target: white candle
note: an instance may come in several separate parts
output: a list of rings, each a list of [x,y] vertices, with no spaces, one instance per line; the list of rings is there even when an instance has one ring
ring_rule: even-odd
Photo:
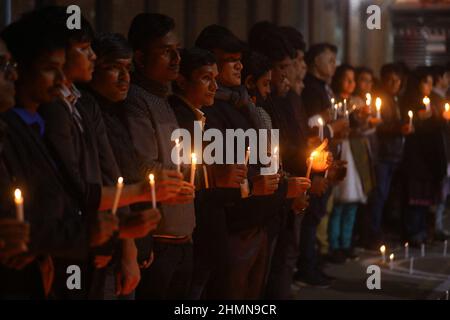
[[[348,120],[349,120],[349,111],[347,110],[345,110],[345,119]]]
[[[306,175],[306,178],[310,179],[311,172],[312,168],[313,161],[315,156],[316,156],[317,152],[315,151],[313,152],[312,152],[309,158],[310,161],[309,162]]]
[[[369,108],[371,105],[371,98],[372,100],[371,95],[370,93],[366,93],[366,104]]]
[[[334,105],[335,101],[335,99],[333,98],[331,98],[331,104]]]
[[[347,107],[347,99],[344,99],[344,112],[348,110]]]
[[[408,112],[409,120],[409,126],[412,127],[413,125],[413,113],[410,109]]]
[[[279,160],[278,147],[275,147],[274,150],[272,160],[274,164],[274,170],[275,170],[274,174],[277,174],[279,170]]]
[[[153,209],[156,209],[156,197],[155,182],[155,178],[153,174],[150,174],[149,177],[149,181],[151,189],[152,205]]]
[[[405,259],[408,259],[409,255],[409,244],[407,241],[404,245],[405,251]]]
[[[249,163],[250,153],[250,147],[248,147],[246,151],[245,161],[245,165],[247,165]]]
[[[447,254],[447,250],[448,240],[445,240],[444,243],[443,255],[445,258]]]
[[[381,119],[381,108],[382,102],[380,98],[378,96],[376,99],[375,106],[376,104],[377,118],[380,119]]]
[[[385,253],[386,249],[385,245],[382,245],[380,248],[380,250],[382,258],[382,262],[383,264],[386,263],[386,258]]]
[[[390,258],[390,262],[389,264],[390,270],[393,270],[394,266],[394,254],[392,253],[389,258]]]
[[[117,215],[116,214],[118,208],[119,202],[123,188],[124,184],[123,183],[123,178],[119,176],[116,187],[116,191],[112,209],[111,211],[113,215]]]
[[[423,103],[425,106],[426,107],[426,111],[429,112],[431,110],[430,105],[430,100],[426,95],[423,99]]]
[[[334,104],[334,115],[333,119],[336,120],[337,120],[338,116],[338,105],[336,104]]]
[[[445,103],[444,110],[445,108],[445,112],[449,112],[450,110],[450,104],[449,103]]]
[[[208,176],[207,169],[206,165],[201,166],[203,167],[203,171],[205,183],[205,188],[208,189],[209,189],[209,181]]]
[[[322,142],[324,138],[324,123],[322,118],[320,117],[318,118],[319,130],[319,137]]]
[[[22,196],[22,193],[20,189],[16,189],[14,193],[14,200],[16,208],[16,217],[19,222],[24,222],[24,211],[23,206],[24,200]]]
[[[195,153],[192,153],[191,160],[192,164],[191,166],[191,170],[190,183],[193,184],[194,184],[195,180],[196,167],[197,163],[197,158]]]
[[[180,146],[179,139],[177,139],[175,140],[176,146],[176,153],[177,157],[176,155],[177,165],[177,170],[180,174],[181,172],[181,168],[180,151]]]
[[[421,257],[425,257],[425,245],[423,242],[421,245]]]
[[[413,273],[414,257],[411,257],[410,259],[409,270],[409,274],[413,274]]]

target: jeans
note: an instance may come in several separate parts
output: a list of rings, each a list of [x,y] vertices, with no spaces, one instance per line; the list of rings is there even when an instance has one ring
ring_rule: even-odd
[[[330,250],[344,249],[348,249],[351,247],[353,230],[356,215],[358,207],[358,204],[354,203],[349,203],[341,204],[337,203],[334,207],[331,215],[329,220],[328,229],[328,239],[330,246]]]
[[[316,272],[318,267],[317,260],[316,238],[317,228],[320,223],[321,217],[317,216],[313,211],[307,211],[304,217],[301,225],[300,238],[300,253],[297,265],[299,274],[302,274],[306,276],[313,276]]]
[[[405,217],[405,224],[406,234],[409,241],[415,241],[420,243],[426,240],[426,216],[428,211],[428,207],[422,206],[416,206],[408,205],[407,210]]]

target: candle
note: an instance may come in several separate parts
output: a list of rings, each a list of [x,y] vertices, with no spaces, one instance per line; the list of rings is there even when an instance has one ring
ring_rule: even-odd
[[[272,158],[272,162],[273,160],[275,170],[274,174],[278,173],[279,169],[279,162],[278,147],[275,147],[274,150]]]
[[[446,290],[445,293],[445,300],[447,300],[448,302],[449,298],[449,290]]]
[[[319,137],[322,142],[324,138],[324,123],[322,118],[320,117],[318,118],[319,130]]]
[[[180,151],[180,146],[179,139],[177,139],[175,140],[176,146],[176,154],[177,166],[177,170],[180,174],[181,172],[181,168]]]
[[[155,182],[155,178],[153,174],[150,174],[149,176],[149,180],[151,189],[152,205],[153,209],[156,209],[156,199]]]
[[[117,215],[116,214],[118,207],[120,198],[123,188],[123,178],[119,176],[116,187],[116,192],[114,200],[112,209],[111,211],[113,215]]]
[[[450,110],[450,104],[449,103],[445,103],[444,109],[445,107],[445,112],[449,112]]]
[[[22,193],[20,189],[16,189],[14,193],[14,200],[16,207],[16,217],[19,222],[23,222],[24,220],[24,213],[23,204],[24,200],[22,196]]]
[[[427,113],[428,112],[430,111],[430,100],[426,95],[423,99],[423,104],[425,105]]]
[[[446,257],[447,253],[447,248],[448,240],[445,240],[444,243],[443,256]]]
[[[250,153],[250,147],[248,147],[246,151],[245,161],[245,165],[247,165],[249,163]]]
[[[421,245],[421,257],[425,257],[425,245],[423,242]]]
[[[413,125],[413,113],[410,109],[408,112],[409,120],[409,126],[412,127]]]
[[[344,111],[347,111],[347,99],[344,99]]]
[[[334,115],[333,119],[336,120],[337,120],[338,116],[338,105],[336,104],[334,104]]]
[[[347,110],[345,110],[345,119],[348,120],[349,120],[349,111]]]
[[[381,111],[380,113],[382,103],[381,99],[378,97],[376,99],[375,105],[376,103],[377,118],[380,119],[381,119]]]
[[[192,153],[191,160],[192,161],[191,170],[190,183],[193,184],[194,184],[195,180],[195,174],[196,170],[197,158],[195,153]]]
[[[409,244],[407,241],[404,245],[405,251],[405,259],[408,259],[409,255]]]
[[[386,263],[386,258],[385,253],[386,249],[385,245],[382,245],[380,248],[380,250],[382,258],[382,263]]]
[[[203,167],[203,171],[205,183],[205,189],[209,189],[209,181],[208,176],[207,169],[206,165],[201,166]]]
[[[409,270],[409,274],[413,274],[413,273],[414,257],[411,257],[410,259]]]
[[[371,98],[372,100],[371,95],[370,93],[366,93],[366,104],[369,108],[371,105]]]
[[[390,258],[390,262],[389,264],[390,270],[393,270],[394,266],[394,254],[392,253],[389,258]]]
[[[334,105],[335,101],[335,99],[333,98],[331,98],[331,104]]]
[[[309,162],[307,171],[306,175],[306,179],[307,178],[309,179],[311,174],[312,166],[314,158],[317,154],[317,152],[315,151],[313,152],[312,152],[309,158],[310,161]]]
[[[450,121],[450,105],[449,103],[445,103],[444,107],[444,111],[445,110],[443,115],[444,119],[448,121],[449,119]]]

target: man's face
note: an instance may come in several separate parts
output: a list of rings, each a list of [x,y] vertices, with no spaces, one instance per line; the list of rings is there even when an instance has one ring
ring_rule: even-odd
[[[290,89],[290,83],[288,77],[288,73],[292,65],[292,61],[288,56],[286,58],[280,61],[275,62],[272,71],[272,85],[275,90],[275,95],[283,97],[288,93]]]
[[[211,65],[205,65],[193,71],[189,80],[180,75],[180,77],[178,80],[179,85],[182,89],[184,97],[195,107],[200,108],[204,106],[209,106],[213,105],[214,101],[215,94],[218,88],[216,80],[219,74],[218,69],[216,64]]]
[[[433,86],[433,79],[430,75],[428,76],[420,82],[419,89],[422,95],[425,96],[430,96]]]
[[[241,85],[241,72],[243,68],[241,61],[242,57],[242,53],[228,53],[221,50],[217,49],[213,51],[218,62],[218,66],[219,74],[217,79],[220,84],[226,87],[233,87]]]
[[[442,77],[439,77],[437,81],[434,85],[437,87],[442,89],[446,91],[447,90],[448,90],[450,82],[450,72],[445,72]]]
[[[91,42],[71,42],[70,46],[66,51],[66,65],[64,66],[64,70],[67,80],[74,82],[81,82],[83,83],[91,81],[93,72],[95,66],[96,56],[91,46]]]
[[[11,65],[13,64],[11,55],[7,49],[3,41],[0,40],[0,112],[6,111],[15,105],[15,88],[14,83],[17,79],[17,74],[16,69]]]
[[[343,79],[342,80],[342,92],[347,95],[351,95],[354,92],[356,85],[354,78],[354,71],[350,70],[347,70],[344,75]]]
[[[399,74],[395,73],[390,73],[385,77],[384,82],[384,86],[388,93],[393,96],[397,95],[401,88],[401,77]]]
[[[267,99],[267,98],[271,92],[271,86],[270,86],[272,75],[272,71],[269,70],[268,72],[259,78],[256,82],[256,87],[259,93],[264,100]]]
[[[180,56],[179,52],[180,48],[180,44],[178,38],[174,32],[170,31],[164,36],[155,40],[146,48],[145,52],[138,51],[136,57],[138,61],[138,67],[142,67],[142,70],[146,78],[150,79],[159,83],[167,84],[177,79],[179,74]]]
[[[95,91],[103,97],[112,102],[119,102],[125,100],[127,96],[130,84],[130,72],[132,64],[132,59],[131,57],[127,59],[117,59],[113,61],[100,62],[96,65],[92,80],[90,84]]]
[[[322,79],[331,79],[333,76],[335,72],[336,68],[336,54],[332,51],[328,49],[327,49],[315,58],[315,67],[317,71]]]
[[[31,100],[35,103],[40,104],[49,103],[59,96],[59,94],[65,80],[65,76],[63,70],[65,62],[66,53],[64,49],[61,49],[42,54],[40,56],[29,68],[23,69],[19,68],[19,74],[18,87],[20,86],[19,94],[24,95],[24,98]]]
[[[366,72],[362,72],[358,77],[357,81],[357,85],[358,91],[365,94],[366,93],[371,93],[372,91],[373,83],[373,79],[371,74]]]

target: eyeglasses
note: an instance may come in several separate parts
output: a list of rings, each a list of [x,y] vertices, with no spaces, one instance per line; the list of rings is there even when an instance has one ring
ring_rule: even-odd
[[[17,71],[18,64],[16,62],[6,61],[2,61],[4,62],[0,62],[0,71],[4,73]]]

